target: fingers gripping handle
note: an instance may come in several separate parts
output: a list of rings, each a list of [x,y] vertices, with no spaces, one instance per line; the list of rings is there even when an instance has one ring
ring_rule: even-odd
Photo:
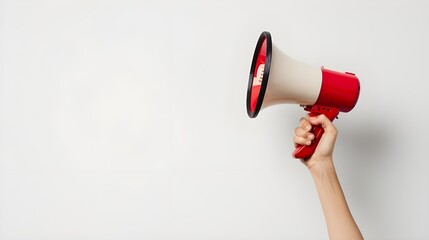
[[[317,146],[324,132],[323,128],[319,126],[313,126],[311,130],[313,133],[315,137],[311,144],[309,145],[298,145],[295,150],[293,154],[293,155],[295,158],[304,159],[310,157],[314,153]]]
[[[307,146],[308,145],[298,145],[293,153],[293,157],[303,159],[311,157],[311,156],[315,151],[318,144],[324,132],[323,128],[320,126],[314,126],[313,124],[311,131],[314,135],[315,137],[311,144]],[[309,106],[305,107],[305,110],[310,112],[309,115],[310,117],[317,116],[321,114],[324,114],[331,121],[332,121],[337,117],[339,113],[339,109],[334,108],[315,105],[313,106]]]

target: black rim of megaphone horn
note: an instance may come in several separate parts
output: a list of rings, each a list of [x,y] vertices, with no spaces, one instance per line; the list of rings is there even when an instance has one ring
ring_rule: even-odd
[[[266,31],[261,33],[259,38],[255,49],[251,66],[249,76],[247,92],[247,99],[246,103],[247,107],[247,112],[249,117],[254,118],[257,116],[261,108],[265,94],[268,83],[268,80],[270,71],[272,51],[272,42],[270,33]],[[266,50],[266,56],[264,72],[261,86],[255,110],[252,113],[251,106],[251,97],[254,73],[260,49],[265,39],[266,39],[267,43]]]

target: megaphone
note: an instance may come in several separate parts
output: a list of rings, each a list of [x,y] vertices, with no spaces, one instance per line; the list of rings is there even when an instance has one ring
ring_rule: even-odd
[[[320,114],[324,114],[332,121],[338,116],[339,112],[348,112],[352,110],[358,101],[360,90],[360,85],[359,80],[353,73],[347,72],[344,73],[327,69],[323,67],[312,66],[295,60],[279,50],[276,46],[272,44],[271,34],[263,31],[258,40],[254,53],[249,75],[247,94],[247,112],[250,118],[255,118],[261,109],[277,104],[298,104],[308,111],[310,116],[316,116]],[[307,146],[302,145],[298,145],[292,155],[296,158],[308,158],[313,154],[323,134],[323,128],[319,126],[313,126],[312,131],[315,137],[311,145]]]

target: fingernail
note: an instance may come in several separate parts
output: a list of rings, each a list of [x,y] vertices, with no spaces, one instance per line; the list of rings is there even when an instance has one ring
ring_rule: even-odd
[[[307,141],[306,144],[307,145],[311,145],[311,141]]]
[[[309,140],[313,140],[314,139],[314,135],[313,134],[309,134],[307,138]]]
[[[309,131],[311,128],[310,124],[309,126],[308,124],[305,128],[305,130]]]

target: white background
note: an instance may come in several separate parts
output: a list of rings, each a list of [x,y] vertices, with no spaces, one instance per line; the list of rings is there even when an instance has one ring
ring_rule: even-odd
[[[318,198],[310,175],[302,164],[291,157],[293,130],[304,111],[296,105],[275,106],[262,111],[257,119],[249,119],[244,108],[248,74],[256,41],[262,31],[270,30],[275,44],[290,56],[313,65],[356,73],[361,81],[361,96],[353,112],[340,115],[336,123],[339,133],[335,155],[336,167],[354,217],[366,239],[429,239],[428,109],[429,99],[429,2],[424,0],[288,1],[94,1],[0,1],[0,154],[0,239],[253,239],[327,239],[326,227]]]

